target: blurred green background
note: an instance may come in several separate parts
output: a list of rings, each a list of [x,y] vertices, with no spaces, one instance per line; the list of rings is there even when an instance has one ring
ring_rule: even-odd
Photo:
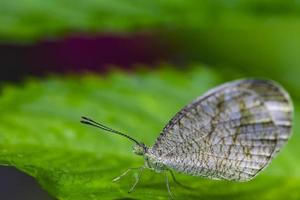
[[[180,199],[300,199],[300,162],[298,113],[300,61],[300,1],[292,0],[234,0],[230,1],[208,0],[161,0],[153,2],[128,0],[118,1],[99,0],[75,1],[62,0],[58,1],[24,0],[0,1],[0,162],[3,166],[0,170],[0,196],[7,199],[168,199],[164,178],[147,171],[133,194],[126,193],[134,179],[133,173],[116,184],[110,181],[127,168],[143,165],[143,160],[131,154],[131,143],[123,139],[82,126],[79,121],[81,115],[90,116],[114,128],[126,132],[149,145],[152,145],[162,128],[177,111],[192,100],[214,86],[233,79],[245,77],[259,77],[272,79],[282,84],[291,94],[295,108],[293,136],[281,153],[262,174],[249,183],[234,183],[222,181],[214,181],[182,175],[177,175],[180,181],[195,188],[192,192],[172,185],[175,196]],[[18,171],[9,168],[14,166]],[[30,177],[37,181],[38,185]]]

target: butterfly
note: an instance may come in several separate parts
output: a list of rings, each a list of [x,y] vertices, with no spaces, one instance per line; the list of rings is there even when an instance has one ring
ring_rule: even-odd
[[[106,131],[123,136],[134,142],[133,152],[138,155],[144,157],[145,161],[144,166],[137,168],[130,168],[113,180],[116,181],[127,174],[130,170],[137,169],[139,172],[136,181],[128,192],[132,192],[139,180],[144,169],[150,169],[158,173],[162,173],[165,175],[167,188],[171,198],[174,198],[170,188],[169,179],[167,173],[171,173],[172,177],[176,183],[180,184],[175,178],[173,171],[189,175],[203,177],[211,179],[219,179],[241,182],[251,180],[268,165],[281,149],[291,136],[291,132],[293,113],[293,105],[288,93],[283,87],[271,80],[249,79],[244,79],[226,83],[210,90],[187,105],[176,114],[163,129],[157,139],[153,146],[149,147],[124,133],[117,131],[86,117],[82,117],[82,123],[94,126]]]

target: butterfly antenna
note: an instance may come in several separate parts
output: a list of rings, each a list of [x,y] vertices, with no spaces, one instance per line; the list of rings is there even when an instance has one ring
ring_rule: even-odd
[[[137,144],[140,145],[140,143],[136,140],[126,134],[121,132],[108,127],[104,125],[89,118],[82,116],[80,122],[84,124],[85,124],[99,128],[108,132],[114,133],[125,137],[131,140]]]

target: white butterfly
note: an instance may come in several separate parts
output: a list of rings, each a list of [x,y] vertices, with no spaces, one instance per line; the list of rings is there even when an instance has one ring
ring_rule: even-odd
[[[135,183],[128,192],[132,192],[139,180],[143,170],[147,168],[159,173],[165,174],[167,187],[171,198],[173,198],[168,179],[167,172],[170,172],[175,182],[178,183],[172,171],[179,172],[195,176],[206,177],[212,179],[222,179],[236,181],[248,181],[254,177],[267,166],[290,137],[293,112],[293,106],[290,98],[287,92],[279,85],[273,81],[252,79],[246,79],[227,83],[210,90],[186,106],[175,115],[165,127],[153,146],[149,147],[125,134],[110,128],[85,117],[82,118],[82,122],[125,137],[135,142],[133,150],[135,154],[143,156],[145,160],[145,165],[138,168],[130,168],[121,175],[113,180],[116,181],[127,174],[131,169],[139,169],[139,174]]]

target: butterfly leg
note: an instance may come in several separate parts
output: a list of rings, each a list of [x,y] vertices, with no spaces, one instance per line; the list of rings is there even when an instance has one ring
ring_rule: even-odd
[[[134,170],[139,169],[144,167],[131,167],[133,168],[129,168],[119,176],[113,179],[112,181],[115,182],[119,180],[123,177],[127,175],[131,170]]]
[[[174,200],[174,196],[170,188],[168,175],[166,174],[168,173],[164,172],[166,180],[166,185],[168,190],[169,196],[170,194],[170,199],[173,200]]]
[[[176,179],[174,174],[172,170],[169,170],[170,173],[174,182],[175,183],[179,186],[186,189],[193,189],[191,187],[184,185],[177,181],[177,179]]]
[[[134,184],[132,186],[128,192],[129,193],[130,193],[134,190],[140,179],[143,171],[144,169],[144,167],[140,167],[139,170],[139,172],[137,176],[136,175],[136,180]]]

